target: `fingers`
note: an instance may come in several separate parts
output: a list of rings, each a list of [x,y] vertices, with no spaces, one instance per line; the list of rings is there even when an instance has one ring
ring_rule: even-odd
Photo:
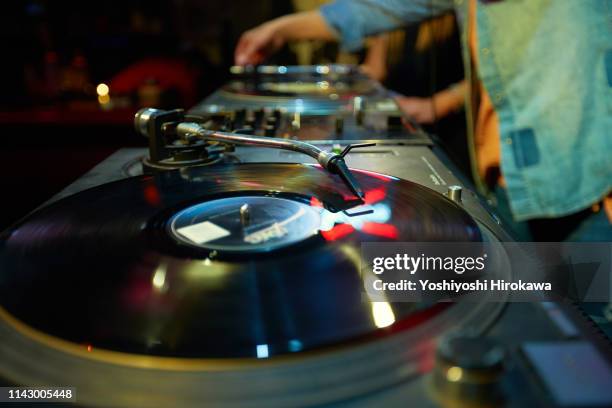
[[[240,38],[236,46],[234,53],[234,63],[237,65],[245,65],[243,62],[245,58],[244,51],[247,44],[248,40],[246,37],[246,33],[243,33]]]
[[[416,98],[407,97],[403,96],[400,96],[395,98],[396,103],[402,112],[409,116],[415,116],[419,111],[419,105]]]
[[[258,53],[259,43],[257,36],[251,31],[246,31],[241,37],[236,48],[234,56],[235,60],[235,64],[240,65],[254,65],[259,63],[258,57],[262,54]]]
[[[252,30],[245,32],[241,37],[236,48],[234,57],[236,65],[255,65],[260,63],[267,57],[270,52],[274,51],[274,46],[275,40],[273,35],[265,24]]]
[[[424,124],[430,124],[435,120],[434,109],[432,102],[430,98],[423,98],[399,96],[395,100],[398,106],[403,113],[413,118],[417,123]]]

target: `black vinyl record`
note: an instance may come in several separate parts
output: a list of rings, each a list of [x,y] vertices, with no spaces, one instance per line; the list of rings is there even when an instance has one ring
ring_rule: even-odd
[[[289,164],[242,164],[183,169],[152,176],[135,177],[93,188],[49,205],[3,233],[0,239],[0,306],[27,325],[48,334],[86,347],[149,355],[202,358],[269,357],[340,344],[380,333],[382,326],[372,314],[372,305],[365,299],[359,267],[360,243],[371,241],[480,241],[480,229],[463,209],[440,194],[412,182],[365,171],[354,171],[366,194],[365,204],[357,206],[353,196],[337,177],[316,166]],[[389,305],[395,317],[387,332],[432,312],[427,305],[396,303]]]
[[[223,87],[223,91],[236,96],[280,97],[295,98],[322,97],[327,98],[331,95],[343,98],[355,96],[362,96],[371,94],[377,90],[375,82],[363,73],[349,66],[315,66],[309,67],[299,66],[259,67],[259,71],[242,72],[233,76],[233,80]]]
[[[376,89],[371,81],[363,80],[358,80],[332,81],[322,80],[318,81],[314,80],[307,81],[293,80],[285,79],[287,80],[261,81],[231,81],[221,89],[231,95],[240,96],[275,97],[295,98],[300,97],[328,98],[331,95],[344,98],[355,96],[372,94]]]

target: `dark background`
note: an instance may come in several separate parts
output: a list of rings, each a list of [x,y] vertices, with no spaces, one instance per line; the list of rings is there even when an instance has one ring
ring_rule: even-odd
[[[157,1],[127,0],[119,2],[51,1],[5,1],[0,18],[0,47],[3,57],[0,66],[0,192],[1,199],[0,230],[27,214],[120,147],[127,146],[145,146],[145,141],[132,130],[132,115],[143,105],[165,108],[190,107],[227,81],[236,42],[242,32],[272,18],[295,11],[290,0]],[[449,71],[448,66],[461,66],[458,39],[453,39],[451,43],[424,55],[410,55],[411,40],[406,44],[407,64],[400,64],[389,75],[386,85],[408,94],[425,96],[462,78],[461,68]],[[296,64],[296,56],[286,47],[267,62],[274,64]],[[338,46],[330,43],[313,63],[334,61]],[[96,90],[99,83],[107,84],[111,90],[107,99],[101,99]],[[414,37],[414,28],[407,28],[407,38]]]
[[[5,1],[0,18],[0,45],[3,55],[0,67],[0,194],[3,198],[0,215],[0,230],[42,203],[121,146],[145,146],[144,141],[132,131],[133,113],[142,106],[189,107],[226,81],[233,58],[233,49],[241,32],[269,19],[292,11],[291,2],[279,0],[250,1],[238,0],[208,1],[147,1],[125,0],[120,2],[58,1]],[[98,100],[96,87],[100,82],[110,85],[110,102],[103,106]],[[272,62],[295,63],[295,58],[285,49]]]

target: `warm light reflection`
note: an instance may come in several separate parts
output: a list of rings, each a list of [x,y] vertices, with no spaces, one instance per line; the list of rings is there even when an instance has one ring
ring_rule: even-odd
[[[374,281],[380,278],[367,271],[362,271],[364,272],[362,276],[363,284],[365,291],[371,303],[371,310],[374,323],[377,328],[383,328],[388,327],[395,323],[396,317],[390,304],[387,300],[386,294],[384,292],[372,293]]]
[[[259,188],[265,187],[261,183],[253,181],[241,181],[241,184],[244,185],[245,185],[250,187]]]
[[[355,247],[349,244],[343,244],[338,248],[343,254],[353,265],[356,270],[360,271],[361,259],[361,252],[359,247],[355,248]]]
[[[192,287],[203,287],[212,289],[219,288],[223,288],[226,283],[227,277],[236,272],[237,268],[226,263],[213,261],[209,258],[205,258],[199,262],[189,262],[181,272],[181,276],[185,277]]]
[[[96,90],[97,93],[100,97],[109,95],[109,86],[104,83],[101,83],[97,85]]]
[[[105,105],[109,103],[110,101],[110,97],[107,93],[106,95],[99,95],[98,97],[98,101],[101,105]]]
[[[463,372],[461,367],[453,366],[448,369],[446,373],[446,377],[449,382],[457,382],[461,380],[463,376]]]
[[[390,326],[395,322],[396,318],[392,308],[386,297],[384,292],[374,294],[370,292],[374,282],[378,277],[372,273],[366,271],[361,268],[361,264],[362,260],[360,251],[349,245],[344,245],[339,248],[342,252],[354,265],[355,269],[363,273],[362,277],[365,293],[369,298],[371,305],[372,316],[374,323],[377,328],[382,328]]]
[[[388,302],[372,302],[371,306],[374,323],[378,328],[382,328],[387,327],[391,325],[395,322],[395,316],[393,310]]]
[[[159,290],[160,291],[164,290],[166,283],[166,277],[167,269],[165,264],[161,263],[156,270],[153,276],[152,283],[155,289]]]

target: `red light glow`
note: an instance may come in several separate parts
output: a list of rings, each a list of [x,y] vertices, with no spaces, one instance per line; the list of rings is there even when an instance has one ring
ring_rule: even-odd
[[[147,185],[144,189],[144,197],[148,204],[155,206],[159,206],[161,203],[161,199],[159,191],[155,185],[149,184],[151,185]]]
[[[317,197],[312,196],[310,200],[310,206],[312,207],[323,208],[323,205],[321,201],[316,198]]]
[[[382,223],[369,222],[365,222],[362,227],[361,230],[366,233],[372,235],[385,238],[394,239],[398,239],[399,233],[397,229],[394,225]]]
[[[386,192],[384,188],[380,187],[382,188],[373,189],[373,190],[366,191],[364,200],[366,204],[373,204],[380,201],[384,200],[386,196]]]
[[[337,224],[331,229],[327,231],[321,231],[321,235],[323,236],[325,240],[330,241],[335,241],[348,235],[355,231],[354,227],[349,224]]]

